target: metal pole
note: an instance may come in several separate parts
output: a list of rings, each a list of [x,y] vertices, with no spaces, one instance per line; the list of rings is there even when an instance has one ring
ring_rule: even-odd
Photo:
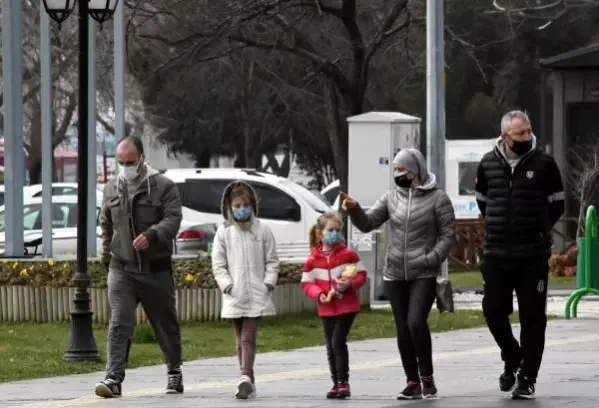
[[[426,35],[427,53],[427,149],[427,169],[436,175],[437,186],[442,189],[446,189],[445,180],[445,92],[444,51],[444,0],[427,0],[427,31]],[[442,274],[447,277],[448,269],[448,263],[446,259],[442,265]]]
[[[53,109],[52,97],[51,58],[51,42],[50,19],[43,6],[43,0],[40,0],[40,68],[41,94],[40,98],[41,106],[41,122],[42,172],[42,247],[44,257],[51,258],[53,253],[52,224],[52,198],[53,164],[52,123],[53,119],[52,109]]]
[[[2,2],[2,34],[4,110],[4,138],[5,196],[5,218],[6,222],[5,243],[5,256],[23,257],[24,253],[23,236],[23,187],[25,183],[25,168],[23,138],[23,131],[22,50],[21,30],[22,22],[21,1],[6,1]]]
[[[95,257],[97,250],[96,230],[97,232],[96,206],[97,154],[96,110],[96,43],[95,39],[96,31],[96,24],[92,19],[89,24],[88,47],[89,45],[88,64],[88,73],[89,77],[88,92],[88,113],[89,117],[88,128],[89,145],[87,150],[88,164],[88,184],[87,215],[87,225],[87,245],[88,257]]]
[[[437,184],[441,189],[446,189],[445,170],[445,149],[446,131],[445,92],[445,73],[444,68],[445,64],[444,53],[444,0],[437,0],[435,3],[437,9],[436,12],[436,69],[437,94],[436,103],[437,124],[438,128],[437,133],[437,170],[436,174],[437,180]]]
[[[87,222],[88,174],[87,166],[89,165],[87,158],[88,146],[88,123],[89,119],[88,100],[89,71],[88,48],[89,21],[88,12],[88,0],[79,0],[79,17],[79,75],[78,110],[78,155],[77,159],[78,197],[77,253],[77,270],[72,280],[72,284],[76,287],[73,301],[74,305],[71,314],[71,323],[72,327],[70,340],[68,348],[64,355],[64,359],[68,361],[101,361],[92,330],[92,312],[90,306],[91,301],[88,289],[91,279],[87,269],[87,234],[88,226]]]
[[[445,188],[444,172],[445,144],[445,127],[444,62],[443,8],[443,0],[427,0],[427,31],[426,35],[427,51],[427,111],[426,115],[427,137],[427,169],[437,176],[437,186]]]
[[[552,140],[548,136],[546,132],[546,123],[547,119],[546,108],[546,80],[545,69],[541,68],[540,77],[540,134],[542,142],[545,147],[545,151],[550,154],[551,152]]]
[[[124,101],[125,97],[125,83],[124,79],[125,61],[125,34],[124,7],[124,1],[119,1],[114,16],[114,88],[115,100],[115,139],[117,143],[125,136],[125,105]]]

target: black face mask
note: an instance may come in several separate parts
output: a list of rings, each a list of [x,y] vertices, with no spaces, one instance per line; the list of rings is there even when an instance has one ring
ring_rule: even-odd
[[[524,141],[518,141],[510,140],[512,141],[512,145],[509,149],[514,153],[519,156],[521,156],[527,153],[532,147],[532,140],[523,142]]]
[[[411,187],[412,183],[412,180],[407,178],[406,174],[401,176],[396,176],[394,179],[397,186],[403,188],[407,188]]]

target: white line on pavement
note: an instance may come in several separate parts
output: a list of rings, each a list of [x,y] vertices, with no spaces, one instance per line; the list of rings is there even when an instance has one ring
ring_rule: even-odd
[[[276,382],[295,379],[303,379],[309,377],[316,377],[330,374],[327,368],[316,368],[266,374],[259,377],[260,383]],[[25,408],[68,408],[85,406],[108,401],[92,395],[73,399],[68,401],[43,402],[21,406]],[[461,351],[440,352],[434,354],[434,360],[450,360],[477,355],[486,355],[496,353],[500,350],[495,346]],[[367,371],[387,367],[401,366],[401,359],[395,359],[375,360],[351,365],[351,371]],[[238,380],[230,380],[196,383],[185,386],[185,392],[200,390],[226,388],[234,388]],[[590,334],[581,336],[557,339],[546,341],[546,348],[587,342],[599,341],[599,335]],[[125,393],[119,400],[132,399],[138,397],[158,395],[164,394],[164,388],[148,388]],[[90,384],[90,388],[94,385]]]

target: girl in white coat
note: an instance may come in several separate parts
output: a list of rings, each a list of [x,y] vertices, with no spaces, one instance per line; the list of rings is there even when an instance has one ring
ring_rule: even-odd
[[[257,219],[258,209],[257,196],[251,186],[241,181],[235,181],[228,185],[223,192],[221,210],[226,222],[218,228],[214,239],[212,253],[212,268],[214,276],[223,294],[221,317],[232,320],[236,339],[237,351],[241,373],[235,397],[239,399],[255,398],[256,391],[253,367],[255,359],[256,347],[257,324],[260,317],[275,315],[276,311],[271,295],[278,280],[279,264],[274,237],[270,228]]]

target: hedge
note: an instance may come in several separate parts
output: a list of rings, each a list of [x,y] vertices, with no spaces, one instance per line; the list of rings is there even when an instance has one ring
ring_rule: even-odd
[[[72,286],[70,282],[76,270],[76,263],[71,260],[66,261],[54,260],[35,261],[3,260],[0,264],[0,285],[15,285],[39,287],[49,286],[56,287],[65,287]],[[207,257],[200,257],[196,259],[174,260],[174,280],[178,288],[203,288],[208,289],[217,287],[211,268],[211,260]],[[280,267],[279,284],[300,282],[303,267],[302,263],[289,263],[281,262]],[[89,261],[88,266],[88,271],[91,275],[92,279],[91,287],[106,288],[107,271],[98,261]]]

